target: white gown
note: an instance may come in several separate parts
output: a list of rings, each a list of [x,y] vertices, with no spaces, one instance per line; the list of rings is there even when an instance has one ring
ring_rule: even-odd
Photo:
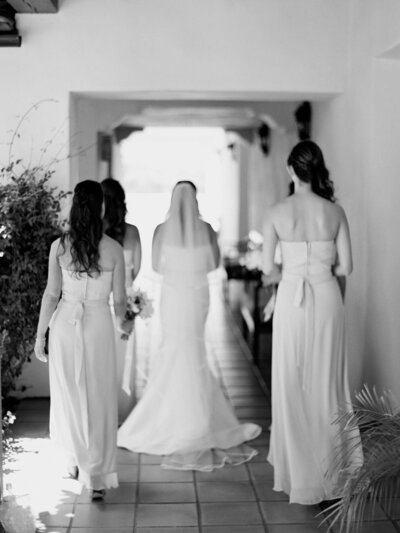
[[[112,272],[104,271],[97,277],[91,277],[84,273],[78,277],[75,273],[62,268],[62,297],[52,318],[50,325],[49,348],[49,365],[51,398],[50,419],[50,436],[57,446],[63,449],[70,465],[77,465],[79,469],[79,481],[89,488],[98,489],[118,486],[116,466],[117,410],[117,397],[114,330],[109,304],[109,297],[112,285]]]
[[[346,358],[344,319],[344,306],[337,281],[332,275],[332,267],[336,258],[336,249],[334,241],[281,242],[283,274],[278,290],[273,322],[272,387],[272,421],[270,445],[268,460],[274,467],[274,490],[287,492],[291,503],[311,504],[340,497],[344,480],[338,472],[328,474],[340,454],[349,452],[338,425],[333,423],[341,407],[350,409],[351,398],[349,391]],[[355,468],[362,463],[361,447],[355,447],[350,464],[350,469]],[[354,438],[359,438],[358,431]]]
[[[162,284],[160,308],[162,335],[161,346],[153,364],[153,369],[142,398],[118,431],[118,445],[133,451],[166,456],[163,463],[164,468],[193,469],[208,471],[223,466],[226,462],[238,464],[250,459],[257,452],[241,444],[260,435],[261,428],[253,423],[241,424],[210,370],[206,359],[205,332],[205,323],[209,307],[209,290],[207,276],[211,262],[211,249],[208,245],[190,249],[171,246],[164,246],[166,268]]]

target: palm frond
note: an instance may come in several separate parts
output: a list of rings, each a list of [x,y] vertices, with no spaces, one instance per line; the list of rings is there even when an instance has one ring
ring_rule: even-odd
[[[352,409],[346,408],[335,421],[340,427],[341,437],[336,456],[327,475],[332,475],[334,471],[340,472],[343,485],[341,499],[325,510],[325,520],[331,529],[336,523],[341,533],[358,532],[363,521],[371,518],[377,505],[382,506],[389,515],[395,498],[400,497],[400,410],[394,397],[390,391],[385,391],[380,397],[373,387],[372,392],[366,384],[357,395]],[[363,463],[356,464],[354,460],[360,447],[360,438],[363,452]]]

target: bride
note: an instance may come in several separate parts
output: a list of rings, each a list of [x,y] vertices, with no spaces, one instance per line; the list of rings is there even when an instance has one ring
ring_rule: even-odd
[[[118,431],[118,445],[133,451],[164,456],[162,466],[169,468],[210,471],[227,463],[240,464],[252,458],[257,452],[242,443],[257,437],[261,431],[260,427],[251,423],[243,424],[239,422],[207,364],[205,341],[205,324],[209,307],[209,291],[207,274],[219,266],[220,254],[216,236],[213,228],[200,217],[194,183],[187,181],[177,182],[172,194],[170,208],[167,220],[154,231],[152,256],[153,268],[163,276],[160,305],[161,327],[161,343],[154,367],[142,398]]]

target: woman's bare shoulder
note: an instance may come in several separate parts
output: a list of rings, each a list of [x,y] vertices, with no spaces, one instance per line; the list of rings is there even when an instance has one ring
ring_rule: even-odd
[[[163,223],[161,223],[156,226],[153,233],[153,236],[158,236],[163,233],[165,226],[165,222]]]
[[[293,203],[290,197],[288,197],[281,201],[271,206],[270,206],[268,210],[270,219],[273,221],[281,218],[287,216],[288,212],[292,210],[292,203]]]
[[[114,239],[105,234],[103,234],[103,236],[100,242],[100,244],[103,248],[105,251],[109,251],[114,253],[118,253],[122,250],[122,246]]]
[[[129,249],[134,249],[140,242],[140,236],[138,228],[135,225],[126,223],[125,228],[126,228],[125,232],[124,241],[124,248]]]
[[[339,220],[341,220],[346,217],[345,212],[342,206],[339,204],[335,202],[335,203],[325,199],[321,199],[326,210],[329,212]]]
[[[61,243],[61,237],[57,237],[51,244],[51,251],[53,252],[57,252],[59,247]]]
[[[135,238],[139,236],[139,231],[137,227],[137,226],[134,225],[129,223],[126,223],[125,226],[126,230],[126,234],[124,234],[128,237],[135,237]]]

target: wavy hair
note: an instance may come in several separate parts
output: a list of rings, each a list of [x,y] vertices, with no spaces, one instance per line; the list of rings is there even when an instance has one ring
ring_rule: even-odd
[[[100,183],[103,189],[105,205],[105,211],[104,218],[107,224],[106,234],[123,245],[126,230],[125,219],[127,211],[125,200],[125,193],[123,188],[119,182],[112,178],[106,178]]]
[[[61,242],[65,251],[65,240],[68,236],[73,267],[78,272],[87,272],[90,276],[93,271],[98,273],[102,272],[99,263],[99,244],[103,234],[102,212],[103,196],[102,186],[97,182],[90,180],[85,180],[78,183],[75,187],[69,219],[69,229],[67,233],[63,235]]]
[[[316,143],[310,140],[305,140],[296,144],[292,150],[287,160],[287,165],[292,167],[296,175],[302,182],[311,184],[311,188],[314,193],[332,202],[335,202],[335,196],[334,185],[332,181],[329,177],[329,172],[326,167],[322,151]],[[294,189],[291,183],[288,191],[293,194]]]

